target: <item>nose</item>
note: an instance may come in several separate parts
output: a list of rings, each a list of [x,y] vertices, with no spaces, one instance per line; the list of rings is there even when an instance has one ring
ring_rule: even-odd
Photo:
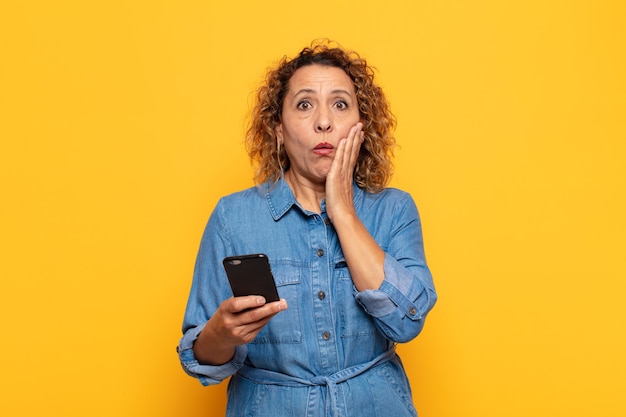
[[[317,120],[315,126],[315,130],[319,133],[324,133],[332,131],[332,118],[330,112],[328,111],[321,110],[318,114]]]
[[[316,130],[319,132],[327,132],[331,130],[331,124],[329,123],[318,123],[316,127]]]

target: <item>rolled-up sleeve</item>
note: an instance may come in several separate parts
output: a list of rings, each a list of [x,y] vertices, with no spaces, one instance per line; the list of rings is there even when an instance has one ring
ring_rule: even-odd
[[[437,298],[431,273],[426,263],[424,252],[420,218],[413,200],[406,195],[406,199],[395,206],[399,209],[392,214],[396,224],[393,234],[394,238],[387,244],[384,265],[385,279],[378,289],[355,292],[355,298],[362,307],[375,321],[378,328],[387,338],[396,342],[407,342],[417,336],[423,328],[426,316],[436,303]]]
[[[420,279],[408,278],[401,275],[411,274],[387,254],[385,260],[385,279],[378,290],[368,290],[356,294],[356,298],[366,312],[374,318],[380,330],[390,339],[397,342],[408,342],[421,332],[427,314],[435,304],[437,297],[433,287],[427,283],[432,282],[428,268],[420,272],[427,277]]]
[[[200,363],[195,356],[193,350],[193,345],[205,326],[212,313],[217,310],[221,302],[232,295],[220,261],[225,255],[228,245],[228,234],[223,215],[223,208],[220,201],[210,217],[202,237],[194,271],[193,281],[183,323],[183,335],[178,344],[177,350],[181,364],[185,372],[191,376],[198,378],[203,385],[210,385],[217,384],[234,374],[242,367],[248,352],[246,345],[236,347],[234,357],[228,362],[219,366],[205,365]]]
[[[181,364],[187,374],[196,378],[205,386],[217,384],[234,374],[240,369],[247,355],[247,347],[244,345],[236,347],[234,356],[230,361],[222,365],[216,366],[200,364],[195,357],[193,350],[193,344],[204,327],[204,325],[190,329],[183,335],[177,348]]]

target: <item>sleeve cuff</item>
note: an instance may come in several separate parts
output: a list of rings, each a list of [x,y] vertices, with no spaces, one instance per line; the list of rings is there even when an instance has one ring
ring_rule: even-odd
[[[386,254],[384,264],[385,279],[378,290],[367,290],[356,294],[355,298],[363,307],[368,313],[374,317],[380,318],[392,313],[397,308],[401,308],[406,316],[414,320],[418,320],[422,318],[422,313],[416,304],[411,301],[411,292],[415,290],[415,280],[411,277],[407,277],[403,267],[395,260]],[[421,284],[417,294],[424,290]],[[416,295],[413,299],[418,299]]]
[[[193,350],[193,344],[204,327],[203,325],[190,329],[184,334],[177,348],[177,350],[181,364],[186,373],[199,379],[201,383],[205,386],[217,384],[236,373],[242,366],[247,354],[247,348],[245,345],[236,347],[234,356],[230,361],[222,365],[213,366],[200,364],[195,357]]]

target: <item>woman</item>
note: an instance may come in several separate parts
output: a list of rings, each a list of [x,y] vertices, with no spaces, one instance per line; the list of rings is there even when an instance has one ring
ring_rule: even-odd
[[[400,190],[385,188],[391,174],[394,120],[381,89],[374,84],[372,69],[358,55],[327,43],[320,43],[304,49],[295,59],[284,59],[267,76],[266,82],[259,90],[247,138],[249,155],[257,164],[256,187],[222,198],[211,215],[201,243],[178,351],[185,371],[206,385],[215,384],[229,377],[227,416],[416,416],[408,380],[394,347],[397,342],[406,342],[417,336],[437,298],[424,256],[420,220],[412,197]],[[259,253],[268,255],[281,300],[268,303],[260,296],[233,297],[221,262],[225,256]]]

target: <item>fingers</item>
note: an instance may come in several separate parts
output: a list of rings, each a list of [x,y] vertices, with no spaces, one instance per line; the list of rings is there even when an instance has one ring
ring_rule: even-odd
[[[237,319],[240,323],[245,324],[262,320],[268,317],[270,317],[287,308],[287,304],[286,300],[282,299],[278,301],[267,304],[265,298],[261,296],[244,296],[242,297],[232,297],[223,303],[223,309],[228,313],[237,317]]]
[[[248,324],[252,323],[265,321],[266,322],[279,312],[287,308],[287,304],[285,300],[281,300],[276,302],[266,304],[261,307],[246,310],[241,313],[241,318],[244,322]]]
[[[265,304],[265,300],[264,297],[251,295],[252,296],[234,297],[229,299],[224,302],[224,307],[227,312],[234,314],[239,313],[245,310],[254,308],[259,307]]]
[[[363,130],[363,124],[359,122],[350,129],[346,138],[341,139],[338,144],[332,165],[326,179],[326,203],[327,213],[329,217],[333,222],[339,219],[345,214],[354,214],[353,196],[352,187],[353,177],[364,135]]]
[[[355,131],[351,142],[352,146],[349,148],[350,152],[349,167],[355,167],[359,154],[361,146],[364,140],[364,133],[362,129],[363,125],[359,122],[355,128]]]
[[[216,313],[210,320],[216,322],[214,327],[219,334],[222,340],[227,340],[234,345],[240,345],[250,342],[269,321],[273,317],[281,311],[287,309],[287,303],[284,299],[270,303],[265,303],[265,298],[258,296],[245,296],[243,297],[232,297],[224,301]]]
[[[338,145],[334,163],[342,172],[351,174],[356,164],[358,158],[361,145],[364,139],[363,124],[360,122],[351,128],[346,138],[341,140]]]

